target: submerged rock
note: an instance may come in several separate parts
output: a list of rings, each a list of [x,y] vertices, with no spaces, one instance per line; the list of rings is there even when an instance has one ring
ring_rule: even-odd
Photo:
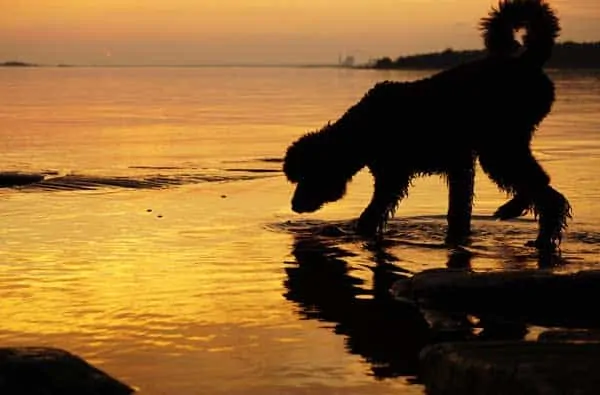
[[[561,342],[584,343],[588,343],[595,342],[600,343],[600,333],[597,329],[593,330],[585,329],[553,329],[542,332],[538,337],[538,341],[543,342]]]
[[[45,179],[44,175],[40,174],[35,174],[15,172],[0,172],[0,188],[6,188],[27,185],[39,182]]]
[[[600,327],[600,315],[594,307],[595,301],[600,299],[600,270],[584,271],[566,274],[558,274],[550,271],[526,270],[503,272],[474,272],[462,270],[443,270],[436,269],[421,272],[408,279],[402,280],[392,288],[399,300],[411,300],[421,308],[448,312],[469,314],[482,318],[491,317],[550,327]]]
[[[134,390],[103,372],[92,366],[80,358],[63,350],[53,348],[37,347],[22,347],[20,348],[0,348],[0,394],[9,395],[119,395],[133,394]]]
[[[595,308],[595,301],[600,298],[600,270],[563,273],[541,270],[527,270],[495,272],[475,272],[468,270],[427,270],[396,282],[391,289],[397,300],[415,305],[426,319],[434,334],[450,334],[454,336],[439,336],[441,342],[427,346],[420,352],[420,378],[430,395],[463,394],[597,394],[600,387],[600,371],[595,371],[600,364],[600,315]],[[537,341],[522,341],[530,325],[558,328],[540,333]]]
[[[600,387],[600,344],[596,343],[587,344],[545,343],[517,341],[515,342],[467,342],[438,344],[426,347],[421,353],[421,380],[426,386],[428,395],[513,394],[542,394],[546,395],[573,394],[585,395],[597,394]]]

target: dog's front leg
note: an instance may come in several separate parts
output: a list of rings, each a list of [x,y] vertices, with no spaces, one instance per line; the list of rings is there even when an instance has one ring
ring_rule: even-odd
[[[375,179],[373,196],[369,204],[359,217],[357,225],[357,232],[365,236],[372,236],[382,232],[388,219],[392,217],[396,209],[399,200],[406,195],[410,181],[410,176],[400,177],[397,174],[393,179],[390,175],[386,175],[372,171]]]
[[[445,242],[451,245],[461,245],[467,243],[471,232],[471,227],[470,229],[474,188],[474,171],[473,167],[467,167],[457,170],[453,170],[448,173],[449,201],[447,217],[448,225]]]

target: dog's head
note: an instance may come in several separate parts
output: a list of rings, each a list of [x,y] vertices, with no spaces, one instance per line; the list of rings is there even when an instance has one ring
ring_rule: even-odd
[[[283,170],[288,180],[297,185],[292,200],[292,210],[298,213],[313,212],[321,208],[325,203],[336,201],[344,196],[349,178],[346,174],[348,171],[336,155],[337,150],[331,149],[334,143],[331,136],[323,132],[330,127],[328,125],[322,131],[309,133],[305,135],[292,144],[287,150],[284,161]]]

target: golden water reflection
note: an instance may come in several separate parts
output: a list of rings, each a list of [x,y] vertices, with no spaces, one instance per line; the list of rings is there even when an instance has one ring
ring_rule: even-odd
[[[344,341],[315,322],[297,320],[296,311],[283,296],[284,262],[290,259],[290,237],[284,232],[274,232],[260,226],[273,216],[255,205],[266,202],[282,216],[287,210],[287,190],[274,191],[273,186],[283,180],[264,179],[236,185],[225,184],[182,187],[167,193],[163,191],[75,192],[24,194],[5,196],[3,220],[11,224],[10,232],[3,231],[0,273],[4,320],[0,328],[0,338],[4,345],[35,344],[66,348],[149,394],[160,393],[190,393],[192,387],[202,386],[203,391],[214,393],[262,393],[293,388],[343,388],[350,391],[373,391],[362,360],[345,352]],[[378,394],[405,385],[400,381],[379,386]]]

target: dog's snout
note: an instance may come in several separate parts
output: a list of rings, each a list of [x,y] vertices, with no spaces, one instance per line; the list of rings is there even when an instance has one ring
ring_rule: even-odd
[[[295,204],[292,204],[292,211],[294,211],[296,213],[300,214],[304,212],[306,211],[302,209],[303,208]]]
[[[299,214],[303,213],[307,213],[316,211],[320,206],[315,204],[306,204],[305,202],[301,202],[293,199],[291,207],[294,212]]]
[[[322,203],[315,199],[309,197],[302,188],[297,188],[292,199],[291,203],[291,207],[294,212],[299,213],[308,213],[316,211],[321,207]]]

